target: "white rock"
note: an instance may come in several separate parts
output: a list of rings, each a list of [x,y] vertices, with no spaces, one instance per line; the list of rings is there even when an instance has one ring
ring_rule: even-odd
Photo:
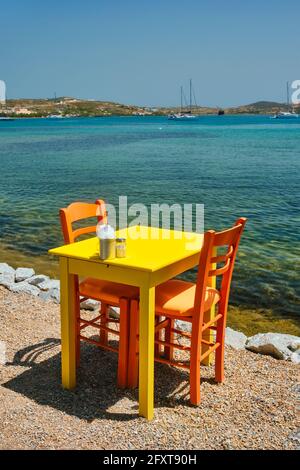
[[[237,350],[244,349],[246,344],[247,338],[247,337],[244,333],[237,331],[236,331],[229,327],[226,328],[225,337],[225,344],[228,345]]]
[[[29,278],[30,278],[35,275],[35,271],[31,268],[24,268],[20,267],[22,268],[17,268],[15,274],[15,281],[17,282],[21,282],[26,280]]]
[[[60,290],[54,287],[46,291],[39,291],[39,298],[45,301],[53,301],[58,304],[60,303]]]
[[[5,342],[1,341],[0,342],[0,365],[5,365],[6,363],[6,346]]]
[[[109,317],[113,319],[119,320],[120,316],[120,308],[115,306],[110,306],[108,312]]]
[[[289,435],[288,438],[292,440],[293,441],[294,441],[298,444],[300,444],[300,431],[296,431],[298,432]],[[300,448],[298,447],[294,450],[300,450]]]
[[[34,276],[28,279],[27,280],[28,283],[35,286],[39,286],[39,284],[40,284],[50,279],[49,278],[49,277],[45,275],[34,275]]]
[[[175,320],[175,328],[181,330],[185,332],[191,332],[192,325],[191,323],[179,320]]]
[[[262,354],[270,355],[278,359],[286,360],[290,360],[293,353],[291,346],[295,349],[295,343],[300,343],[300,338],[296,336],[286,334],[274,333],[259,333],[249,338],[246,344],[246,348],[254,352]]]
[[[9,288],[12,292],[17,293],[25,293],[30,294],[34,296],[38,296],[40,292],[39,288],[37,287],[29,284],[25,281],[21,281],[23,282],[20,282],[12,284]]]
[[[295,363],[296,364],[300,364],[300,351],[298,350],[297,352],[293,352],[290,357],[291,362]]]
[[[15,273],[6,272],[0,274],[0,285],[1,285],[9,289],[10,289],[11,285],[14,284],[15,277]]]
[[[100,302],[93,299],[86,299],[86,300],[80,303],[80,308],[84,310],[89,310],[93,311],[100,308]]]
[[[54,287],[50,289],[50,294],[51,298],[55,303],[59,304],[60,302],[60,290],[61,289],[57,288]]]
[[[10,266],[6,263],[0,263],[0,275],[3,274],[15,274],[15,270]]]
[[[48,279],[39,284],[39,288],[44,291],[47,291],[53,288],[59,289],[60,287],[60,281],[58,280],[52,279]]]
[[[290,346],[288,346],[291,351],[300,353],[300,337],[298,341],[295,341],[288,345]]]
[[[1,285],[7,288],[10,288],[11,284],[13,284],[15,280],[15,270],[10,266],[6,263],[0,263],[0,285]]]
[[[52,301],[50,293],[50,290],[46,291],[42,291],[40,290],[38,297],[43,300],[46,301],[50,301],[50,300]]]

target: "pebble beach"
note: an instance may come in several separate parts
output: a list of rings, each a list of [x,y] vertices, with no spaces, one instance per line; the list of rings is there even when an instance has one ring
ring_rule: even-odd
[[[191,407],[189,403],[188,375],[185,371],[160,364],[155,364],[155,417],[151,423],[138,416],[137,391],[116,389],[117,356],[87,344],[82,344],[82,359],[78,374],[78,384],[74,391],[63,390],[60,381],[60,328],[59,305],[50,300],[44,300],[30,294],[12,292],[0,286],[0,302],[1,340],[6,344],[6,364],[0,366],[0,449],[218,449],[296,449],[300,447],[299,424],[299,365],[244,350],[237,350],[226,346],[225,367],[226,378],[224,384],[216,384],[213,379],[213,367],[202,367],[201,400],[200,407]],[[84,315],[92,314],[85,310]]]

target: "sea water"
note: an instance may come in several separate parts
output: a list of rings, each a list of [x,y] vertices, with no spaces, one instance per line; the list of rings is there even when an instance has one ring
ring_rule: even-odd
[[[153,203],[197,203],[205,205],[205,228],[218,230],[231,226],[238,217],[244,216],[249,219],[241,243],[233,280],[231,302],[249,307],[269,307],[283,314],[300,315],[299,273],[300,269],[299,231],[300,165],[300,122],[286,122],[274,120],[267,116],[204,116],[192,122],[169,121],[164,117],[144,117],[71,118],[58,120],[44,119],[25,119],[0,123],[0,225],[1,261],[26,260],[38,268],[40,260],[44,258],[44,271],[54,263],[47,255],[47,249],[63,243],[58,216],[59,209],[76,200],[94,201],[98,197],[117,205],[119,195],[128,195],[128,204],[139,202],[149,205]]]

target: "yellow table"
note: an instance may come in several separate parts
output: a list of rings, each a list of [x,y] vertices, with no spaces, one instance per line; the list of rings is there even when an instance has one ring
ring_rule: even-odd
[[[203,235],[146,227],[133,226],[116,232],[118,237],[123,237],[127,238],[126,258],[116,258],[112,260],[103,261],[99,260],[99,242],[96,237],[57,248],[49,250],[49,253],[60,257],[61,305],[62,375],[62,383],[64,388],[70,389],[76,386],[75,335],[75,290],[74,276],[91,277],[136,286],[140,288],[139,375],[139,413],[149,420],[153,418],[154,372],[154,362],[155,286],[185,271],[194,267],[198,264]]]

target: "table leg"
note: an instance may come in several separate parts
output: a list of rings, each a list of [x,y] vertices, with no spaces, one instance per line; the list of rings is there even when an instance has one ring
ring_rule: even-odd
[[[76,387],[76,307],[76,303],[75,276],[70,274],[69,275],[68,258],[60,258],[60,288],[61,328],[61,347],[62,381],[63,388],[70,389]]]
[[[214,318],[215,314],[215,306],[212,306],[211,309],[204,313],[204,323],[208,322],[209,321]],[[208,329],[203,333],[203,337],[206,341],[213,342],[214,338],[213,331],[209,329]],[[208,366],[212,364],[212,354],[211,354],[205,358],[202,362],[202,364]],[[209,278],[209,287],[215,288],[216,286],[216,276]],[[202,347],[202,354],[210,347],[207,345],[203,344]],[[216,247],[214,247],[212,255],[214,258],[217,254]],[[211,270],[216,269],[216,264],[213,264]]]
[[[139,325],[139,414],[150,420],[153,418],[154,394],[154,340],[155,318],[155,288],[147,285],[140,288],[140,302]]]

